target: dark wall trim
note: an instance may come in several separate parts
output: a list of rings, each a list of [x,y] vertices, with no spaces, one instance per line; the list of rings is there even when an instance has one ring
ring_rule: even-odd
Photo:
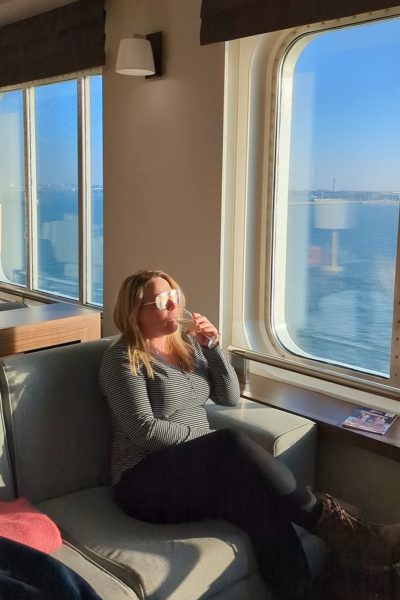
[[[0,87],[17,84],[97,67],[105,64],[104,44],[105,40],[105,21],[104,0],[79,0],[70,4],[0,28]]]
[[[299,0],[203,0],[201,10],[201,25],[200,38],[201,44],[207,44],[235,39],[278,30],[290,28],[354,15],[372,11],[390,8],[399,5],[399,0],[314,0],[300,2]]]

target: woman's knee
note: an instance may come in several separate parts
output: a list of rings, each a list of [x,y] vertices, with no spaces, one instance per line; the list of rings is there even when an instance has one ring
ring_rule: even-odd
[[[236,444],[241,442],[242,439],[248,436],[242,432],[234,429],[229,428],[225,428],[216,431],[215,433],[220,439],[224,439],[228,443]]]
[[[267,483],[275,489],[279,490],[279,496],[285,496],[294,492],[297,486],[296,481],[293,474],[286,466],[271,455],[268,451],[258,444],[245,433],[231,429],[220,430],[220,437],[219,454],[223,456],[229,463],[246,469],[251,476],[260,476],[265,484]]]
[[[231,453],[240,452],[238,453],[246,452],[249,448],[254,446],[255,442],[249,438],[249,436],[242,432],[234,429],[227,428],[216,431],[218,438],[219,442],[224,450],[225,449]]]

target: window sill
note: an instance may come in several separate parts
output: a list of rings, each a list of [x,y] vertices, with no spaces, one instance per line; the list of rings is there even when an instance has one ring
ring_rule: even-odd
[[[79,301],[59,295],[49,293],[33,291],[28,289],[0,282],[0,294],[2,298],[9,300],[16,300],[25,301],[29,304],[33,305],[38,304],[44,304],[61,303],[74,305],[94,310],[103,313],[103,306],[88,303],[84,304]]]
[[[340,425],[356,406],[352,403],[341,400],[322,393],[308,390],[258,375],[250,373],[246,384],[241,384],[241,394],[244,398],[294,414],[307,418],[317,423],[322,434],[332,434],[341,438],[343,442],[363,448],[392,459],[400,461],[400,418],[399,416],[384,436],[362,431],[344,428]]]

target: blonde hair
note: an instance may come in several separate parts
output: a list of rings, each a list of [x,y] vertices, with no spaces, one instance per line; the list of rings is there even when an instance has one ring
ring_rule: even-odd
[[[136,375],[143,364],[149,378],[155,378],[152,366],[152,359],[145,340],[138,325],[138,314],[142,304],[145,288],[152,279],[160,277],[166,280],[172,289],[180,288],[177,282],[170,276],[162,271],[156,270],[139,270],[129,276],[122,282],[113,311],[113,319],[116,326],[121,333],[121,339],[127,344],[131,370]],[[194,352],[192,346],[182,338],[181,332],[178,330],[168,336],[166,346],[166,350],[174,354],[179,360],[185,370],[192,371],[194,366]],[[181,309],[184,307],[185,300],[182,293]]]

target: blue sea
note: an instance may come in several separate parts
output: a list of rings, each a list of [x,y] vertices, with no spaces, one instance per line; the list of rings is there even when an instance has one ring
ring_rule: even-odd
[[[78,240],[78,193],[75,189],[66,191],[50,189],[46,190],[41,189],[38,193],[38,263],[39,267],[38,278],[38,286],[39,290],[76,299],[79,297],[79,282],[78,263],[79,259]],[[91,196],[91,233],[92,237],[91,252],[91,280],[90,299],[91,303],[101,306],[103,301],[103,192],[101,188],[93,188]],[[21,280],[15,283],[23,283],[25,275],[23,271],[19,273]]]
[[[39,211],[39,220],[43,222],[58,221],[63,220],[69,216],[76,217],[78,209],[78,191],[45,191],[41,190],[38,195]],[[97,226],[103,226],[103,189],[94,188],[92,191],[92,223]]]
[[[399,194],[362,192],[319,193],[292,193],[289,203],[286,260],[286,303],[285,307],[286,323],[290,336],[301,351],[326,361],[387,376],[390,371],[390,357],[392,330],[394,284],[399,216]]]

